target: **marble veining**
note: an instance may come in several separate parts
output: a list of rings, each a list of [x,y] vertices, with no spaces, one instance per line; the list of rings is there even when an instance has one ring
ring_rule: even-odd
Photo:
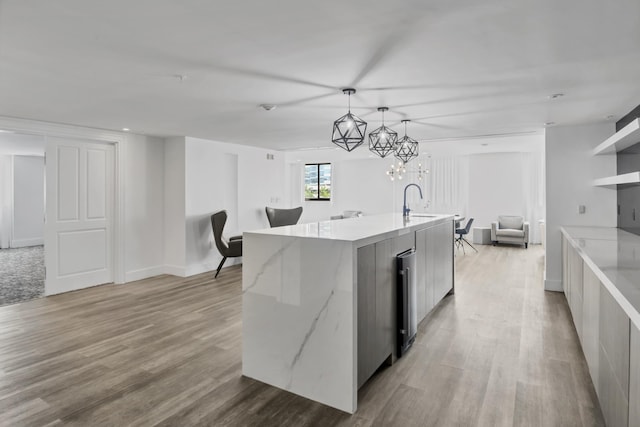
[[[403,218],[399,213],[374,216],[304,224],[253,231],[243,233],[243,288],[242,311],[243,326],[242,347],[242,371],[244,375],[353,414],[357,407],[357,257],[358,247],[412,233],[418,230],[447,221],[453,221],[453,215]]]

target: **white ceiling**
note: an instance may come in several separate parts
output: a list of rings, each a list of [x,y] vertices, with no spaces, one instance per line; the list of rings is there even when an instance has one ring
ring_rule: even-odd
[[[154,0],[57,0],[0,0],[0,115],[118,130],[126,126],[134,132],[163,136],[185,135],[278,149],[330,146],[331,122],[346,112],[347,98],[339,89],[353,85],[358,91],[352,100],[353,111],[369,122],[369,131],[379,126],[378,106],[388,106],[387,121],[401,134],[400,118],[410,118],[409,135],[421,140],[500,134],[529,134],[541,131],[544,123],[571,124],[604,121],[609,114],[619,118],[640,103],[640,2],[636,0],[496,0],[334,1],[272,0],[268,1]],[[268,112],[258,106],[263,103],[278,104],[278,109]],[[566,93],[565,97],[549,100],[552,93]]]

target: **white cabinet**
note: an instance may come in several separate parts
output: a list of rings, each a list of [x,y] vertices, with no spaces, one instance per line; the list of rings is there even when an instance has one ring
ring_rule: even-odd
[[[565,294],[572,316],[577,333],[582,342],[583,319],[582,321],[583,311],[583,262],[581,256],[563,235],[562,243],[563,261],[563,286]]]
[[[599,350],[600,344],[599,331],[600,293],[601,283],[591,269],[585,263],[583,266],[583,305],[582,328],[582,347],[589,370],[595,389],[598,390],[599,365]]]
[[[630,323],[627,315],[604,286],[600,286],[599,323],[599,332],[600,348],[598,369],[599,373],[597,393],[605,420],[608,426],[612,427],[623,426],[628,426],[629,403],[629,355]]]
[[[640,426],[640,330],[635,325],[631,324],[630,349],[630,367],[629,400],[629,427],[636,427]]]

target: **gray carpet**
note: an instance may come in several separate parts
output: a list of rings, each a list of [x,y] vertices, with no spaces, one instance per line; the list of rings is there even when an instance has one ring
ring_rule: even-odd
[[[32,247],[13,249],[0,249],[0,306],[30,300],[44,296],[44,281],[45,277],[44,266],[44,250],[43,246]]]

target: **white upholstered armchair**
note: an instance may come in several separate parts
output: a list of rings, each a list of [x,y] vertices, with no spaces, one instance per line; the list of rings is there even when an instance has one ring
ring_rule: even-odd
[[[499,216],[497,221],[492,223],[491,228],[491,239],[493,244],[500,243],[525,244],[524,245],[526,249],[528,247],[529,235],[529,223],[524,221],[524,218],[520,216]]]

